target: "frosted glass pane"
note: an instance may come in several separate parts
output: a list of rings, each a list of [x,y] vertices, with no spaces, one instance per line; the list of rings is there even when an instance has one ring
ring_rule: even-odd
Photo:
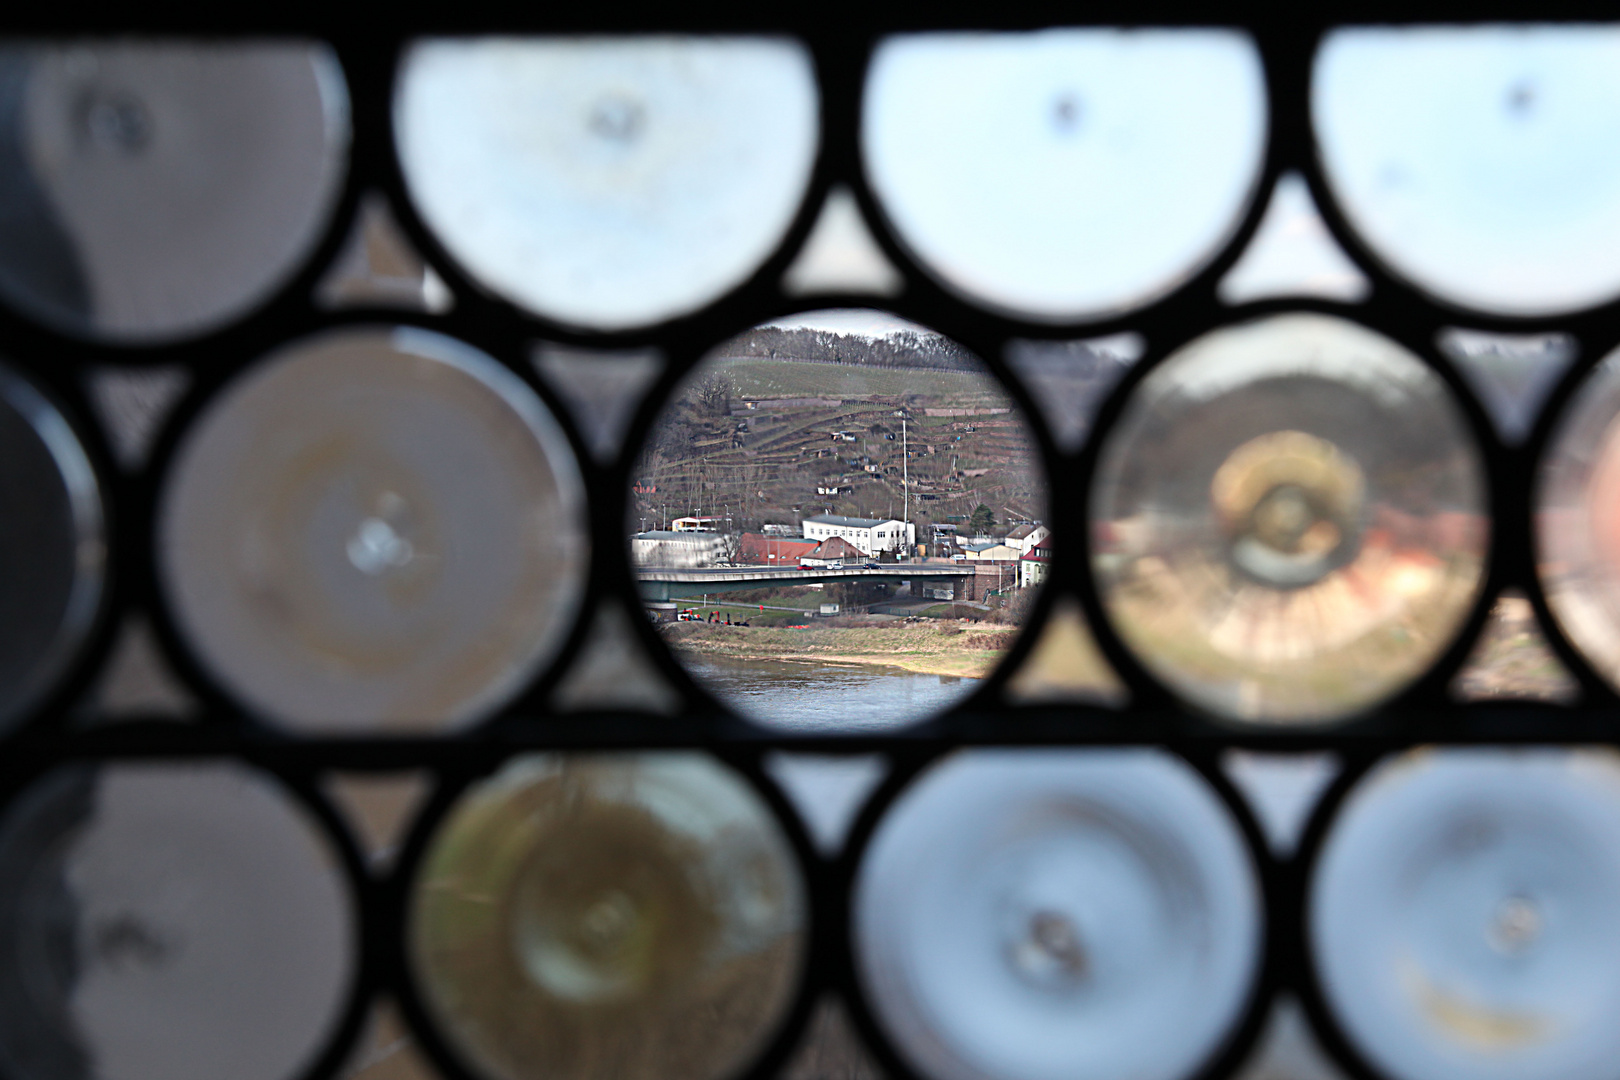
[[[1311,884],[1308,935],[1327,1002],[1356,1045],[1379,1071],[1398,1080],[1604,1080],[1613,1075],[1620,1034],[1612,1019],[1620,1007],[1620,763],[1612,751],[1451,749],[1409,752],[1378,767],[1352,792],[1327,836]]]
[[[882,820],[861,863],[853,905],[858,968],[868,999],[887,1031],[921,1074],[943,1080],[1177,1080],[1195,1073],[1240,1015],[1260,957],[1262,913],[1253,865],[1233,816],[1187,764],[1157,750],[992,750],[957,753],[923,774]]]
[[[1032,319],[1061,321],[1118,312],[1167,294],[1210,260],[1230,237],[1255,189],[1267,131],[1265,84],[1258,54],[1246,36],[1232,31],[1086,29],[1032,33],[911,35],[886,39],[874,55],[864,98],[862,146],[867,174],[901,240],[950,288],[970,298]]]
[[[1319,148],[1330,187],[1352,224],[1393,270],[1444,301],[1508,314],[1533,315],[1577,310],[1620,295],[1620,26],[1501,26],[1358,28],[1333,31],[1317,56],[1311,101]]]
[[[32,384],[0,366],[0,730],[12,722],[49,689],[88,632],[102,597],[106,557],[103,511],[98,484],[85,450],[62,415]]]
[[[336,331],[286,345],[225,390],[186,435],[166,483],[159,520],[159,569],[179,625],[209,669],[260,715],[307,732],[437,730],[470,724],[508,699],[558,647],[576,612],[586,554],[582,483],[563,434],[532,390],[486,355],[451,339],[416,329]]]
[[[775,249],[803,199],[819,139],[817,91],[810,59],[803,47],[787,40],[701,38],[551,39],[490,38],[418,42],[404,56],[395,99],[395,127],[405,180],[422,216],[471,275],[505,298],[566,324],[613,330],[655,323],[695,311],[743,281]]]
[[[75,335],[119,343],[154,343],[202,333],[244,314],[286,283],[319,239],[341,185],[350,136],[347,92],[335,57],[326,46],[295,42],[210,44],[128,40],[115,42],[0,48],[0,297],[32,317]]]
[[[334,850],[312,817],[264,774],[235,763],[128,763],[60,768],[23,791],[0,818],[0,874],[8,884],[0,898],[0,1064],[17,1080],[292,1080],[310,1065],[333,1032],[355,971],[358,949],[355,910]]]
[[[589,755],[557,754],[521,756],[468,790],[431,840],[414,885],[409,930],[410,959],[430,1014],[469,1061],[496,1080],[719,1080],[736,1075],[767,1043],[793,999],[805,958],[809,898],[792,848],[767,805],[737,773],[702,754],[649,753]]]

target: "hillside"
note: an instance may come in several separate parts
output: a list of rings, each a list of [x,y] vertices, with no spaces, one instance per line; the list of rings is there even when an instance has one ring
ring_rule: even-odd
[[[892,340],[817,334],[837,341],[822,350],[840,359],[746,355],[758,342],[731,345],[701,368],[683,396],[652,431],[637,471],[632,528],[652,527],[695,510],[731,519],[732,531],[756,530],[766,522],[794,523],[802,516],[823,512],[863,516],[902,516],[903,471],[910,466],[911,518],[921,525],[962,520],[983,502],[1001,519],[1042,516],[1043,508],[1031,438],[1009,399],[967,354],[941,337],[920,340],[946,343],[909,354],[920,362],[908,366]],[[807,331],[777,331],[799,340],[812,335]],[[902,414],[909,458],[902,456]],[[818,494],[817,488],[839,488],[837,494]],[[802,339],[791,344],[808,352]]]

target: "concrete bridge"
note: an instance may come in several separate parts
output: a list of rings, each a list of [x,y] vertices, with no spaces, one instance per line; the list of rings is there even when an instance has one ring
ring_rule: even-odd
[[[836,568],[793,568],[753,567],[679,568],[641,567],[636,572],[642,597],[649,601],[666,601],[695,595],[833,582],[913,582],[951,583],[954,595],[957,582],[974,577],[975,571],[971,564],[919,563],[915,564],[898,563]]]

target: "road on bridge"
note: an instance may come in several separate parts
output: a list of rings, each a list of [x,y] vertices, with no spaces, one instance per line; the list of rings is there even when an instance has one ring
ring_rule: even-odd
[[[636,574],[644,600],[667,601],[692,592],[713,593],[807,584],[854,581],[955,581],[975,576],[972,565],[937,563],[888,563],[875,565],[809,568],[733,567],[693,568],[637,567]]]

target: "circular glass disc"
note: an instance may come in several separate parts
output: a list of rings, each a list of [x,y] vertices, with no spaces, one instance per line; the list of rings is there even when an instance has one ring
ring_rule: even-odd
[[[1327,180],[1347,218],[1393,270],[1438,297],[1469,307],[1515,315],[1543,315],[1585,308],[1620,296],[1620,27],[1494,25],[1467,27],[1360,27],[1333,30],[1316,58],[1312,87],[1312,115]]]
[[[957,753],[931,769],[887,811],[863,857],[852,903],[858,968],[868,1000],[892,1040],[921,1073],[945,1080],[1097,1080],[1127,1076],[1145,1080],[1178,1080],[1197,1071],[1237,1023],[1260,959],[1262,911],[1252,862],[1232,814],[1190,766],[1159,750],[988,750]]]
[[[741,714],[772,729],[805,731],[893,729],[943,712],[975,692],[1014,642],[1045,577],[1052,530],[1043,523],[1050,496],[1030,425],[1015,402],[979,358],[949,338],[879,310],[837,309],[788,315],[722,343],[693,370],[649,428],[636,464],[628,510],[631,554],[644,602],[664,641],[696,680]]]
[[[105,545],[101,499],[91,464],[64,418],[37,390],[7,369],[0,368],[0,728],[12,722],[48,688],[87,634],[98,607],[104,578]]]
[[[807,935],[804,887],[790,844],[763,801],[739,776],[700,753],[646,753],[619,755],[533,755],[517,759],[466,793],[434,836],[417,873],[409,922],[410,954],[425,1003],[470,1064],[501,1080],[580,1080],[607,1075],[632,1080],[716,1080],[739,1071],[770,1039],[797,989]]]
[[[566,441],[540,400],[517,377],[471,347],[424,331],[369,329],[329,333],[287,346],[225,389],[186,435],[168,477],[160,513],[160,569],[174,613],[191,646],[228,688],[275,722],[309,731],[443,729],[472,723],[521,687],[560,642],[574,617],[586,556],[582,484]]]
[[[1620,1031],[1612,1020],[1620,1006],[1620,762],[1611,751],[1468,749],[1414,751],[1381,765],[1350,795],[1327,837],[1310,886],[1309,933],[1322,988],[1336,1018],[1379,1071],[1399,1080],[1608,1080],[1620,1051]]]
[[[24,791],[0,817],[0,871],[8,885],[0,897],[0,1061],[17,1080],[143,1080],[292,1079],[308,1067],[334,1030],[353,974],[358,944],[353,910],[335,854],[314,820],[261,774],[237,764],[126,764],[61,768]]]
[[[1427,670],[1472,611],[1482,579],[1488,527],[1483,463],[1463,417],[1442,381],[1416,357],[1387,339],[1341,319],[1288,314],[1216,331],[1184,346],[1143,379],[1103,448],[1092,496],[1093,566],[1113,627],[1147,668],[1189,701],[1226,717],[1259,721],[1319,721],[1343,717],[1380,701]]]
[[[1620,686],[1620,355],[1617,351],[1598,365],[1571,401],[1550,442],[1538,476],[1535,518],[1539,576],[1549,605],[1564,632],[1603,677]]]
[[[796,42],[764,38],[622,37],[618,38],[428,40],[412,46],[403,59],[394,106],[400,161],[415,205],[449,252],[483,285],[527,308],[563,323],[615,331],[689,314],[744,281],[777,246],[803,201],[818,143],[818,96],[810,55]]]
[[[0,295],[29,315],[68,333],[105,341],[150,343],[202,333],[243,314],[285,283],[319,239],[341,183],[350,134],[346,91],[336,59],[326,46],[294,42],[225,44],[125,41],[99,44],[14,47],[0,50],[0,196],[9,210],[0,217]]]
[[[1234,232],[1255,188],[1264,152],[1267,118],[1264,77],[1258,53],[1245,34],[1222,30],[1121,30],[1094,28],[1022,33],[938,33],[890,37],[878,46],[868,74],[862,117],[862,151],[868,177],[900,239],[948,286],[968,297],[1029,318],[1059,321],[1125,310],[1169,293],[1214,257]]]

